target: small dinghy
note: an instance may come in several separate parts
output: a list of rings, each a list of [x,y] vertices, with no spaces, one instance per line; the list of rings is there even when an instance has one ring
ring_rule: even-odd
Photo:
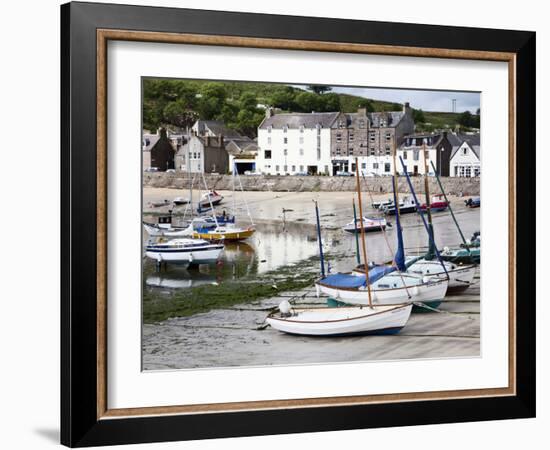
[[[465,205],[470,208],[476,208],[480,207],[480,197],[473,197],[466,200],[465,201]]]
[[[186,205],[190,203],[190,200],[187,198],[181,197],[177,197],[172,200],[173,204],[177,206]]]
[[[167,227],[162,224],[158,224],[143,222],[143,225],[149,236],[156,237],[162,236],[171,237],[183,237],[192,235],[192,230],[189,229],[189,227],[172,227],[171,225]]]
[[[165,206],[170,205],[170,202],[167,200],[161,200],[163,201],[151,202],[150,201],[150,206],[156,208]]]
[[[364,232],[369,232],[382,231],[389,225],[385,218],[375,218],[363,217],[363,226]],[[344,226],[343,230],[350,233],[359,233],[361,228],[361,224],[359,219],[357,219],[349,223]]]
[[[393,200],[390,197],[390,199],[383,201],[372,202],[371,206],[375,209],[382,209],[382,207],[389,206],[393,204]]]
[[[295,335],[316,336],[348,336],[382,334],[396,334],[406,325],[411,313],[413,304],[379,305],[368,307],[343,307],[333,308],[329,307],[309,308],[294,308],[285,300],[279,306],[279,311],[272,313],[266,318],[266,322],[275,329],[282,332]]]
[[[186,265],[197,264],[206,264],[216,262],[222,254],[224,248],[224,244],[214,244],[207,241],[198,239],[181,238],[171,240],[164,242],[150,243],[146,245],[145,252],[147,257],[154,260],[158,263],[166,262]]]

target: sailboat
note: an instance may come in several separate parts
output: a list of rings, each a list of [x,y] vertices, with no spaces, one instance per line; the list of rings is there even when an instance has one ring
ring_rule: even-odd
[[[467,242],[455,216],[440,179],[434,164],[430,161],[432,167],[438,184],[442,194],[448,204],[448,208],[462,241],[460,248],[444,248],[441,256],[443,260],[459,264],[480,264],[480,242],[476,239],[472,239],[471,242]]]
[[[400,302],[422,302],[434,307],[438,305],[445,296],[448,285],[448,280],[438,276],[423,276],[406,272],[402,231],[399,214],[396,214],[396,223],[398,243],[398,249],[394,259],[394,265],[390,266],[384,265],[365,270],[364,267],[368,267],[366,255],[366,248],[364,240],[364,230],[361,231],[364,260],[364,264],[351,273],[339,273],[323,277],[316,282],[317,294],[323,293],[343,303],[363,305],[371,302],[377,304],[390,304]],[[359,175],[357,173],[357,190],[359,198],[360,217],[362,216],[361,193]],[[394,203],[399,204],[397,192],[397,182],[394,174],[393,190],[394,194]]]
[[[277,311],[273,312],[266,317],[266,322],[275,329],[289,334],[313,336],[343,336],[393,334],[398,333],[408,322],[412,309],[412,303],[406,303],[387,305],[374,305],[371,300],[370,293],[370,285],[367,283],[369,295],[369,306],[350,306],[334,308],[330,307],[302,308],[293,308],[287,300],[280,303]],[[324,263],[318,206],[315,201],[321,268],[321,276],[325,277]],[[366,261],[366,249],[364,245],[364,256]]]
[[[440,275],[449,277],[449,281],[448,292],[463,290],[468,288],[472,284],[476,268],[475,265],[466,265],[460,266],[452,262],[447,262],[436,259],[436,253],[432,215],[432,208],[429,189],[429,185],[427,175],[428,169],[425,143],[423,152],[425,171],[424,181],[425,193],[425,208],[419,207],[418,212],[421,216],[425,212],[428,219],[429,236],[428,251],[423,257],[414,257],[408,258],[406,264],[408,272],[415,273],[422,275]],[[401,163],[415,201],[416,197],[408,174],[402,158]],[[445,201],[445,205],[449,204]]]
[[[211,201],[209,205],[213,213],[212,217],[216,225],[212,227],[195,227],[192,235],[193,237],[208,240],[213,240],[236,241],[247,239],[254,234],[255,230],[254,224],[251,217],[246,200],[245,201],[247,212],[251,225],[247,227],[238,226],[234,222],[224,222],[220,223],[217,218],[214,211],[214,205]],[[235,166],[233,173],[233,213],[235,210],[235,175],[239,176]],[[242,191],[243,191],[242,184],[239,177],[239,183]],[[203,173],[203,179],[205,186],[207,185]]]
[[[158,263],[164,262],[184,265],[187,266],[195,264],[206,264],[216,262],[222,254],[224,247],[222,244],[214,244],[204,240],[191,239],[185,238],[179,238],[161,242],[151,242],[146,245],[145,252],[147,257],[154,260]]]

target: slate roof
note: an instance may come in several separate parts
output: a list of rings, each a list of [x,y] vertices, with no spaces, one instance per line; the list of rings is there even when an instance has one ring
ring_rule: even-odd
[[[226,143],[226,150],[231,154],[235,156],[243,156],[245,155],[254,156],[257,154],[259,147],[255,141],[247,137],[241,137],[243,138],[231,139]]]
[[[329,128],[338,116],[340,112],[326,112],[322,113],[286,113],[276,114],[265,119],[260,125],[259,129],[266,129],[270,126],[275,129],[282,129],[286,125],[290,129],[298,129],[302,126],[308,129],[316,128],[317,124],[321,125],[322,128]]]
[[[143,144],[142,145],[142,150],[145,151],[151,151],[151,150],[156,144],[159,140],[160,136],[156,134],[144,134],[142,140]]]
[[[223,121],[211,120],[197,120],[199,130],[202,131],[205,127],[209,129],[216,137],[222,135],[226,138],[236,137],[241,137],[241,135],[236,131],[232,129],[227,127]]]
[[[426,145],[429,147],[437,147],[443,139],[443,133],[415,133],[413,134],[407,135],[403,138],[403,142],[401,143],[400,147],[410,147],[414,145],[406,145],[409,139],[416,139],[418,140],[414,146],[421,146],[423,142],[421,141],[427,137],[429,143],[431,137],[432,143]]]
[[[469,146],[475,153],[478,159],[481,159],[480,134],[460,134],[448,133],[447,137],[452,146],[451,159],[452,159],[458,150],[461,145],[465,142],[467,142]]]
[[[382,120],[386,121],[385,127],[395,127],[400,121],[404,115],[404,112],[400,111],[392,111],[390,112],[373,112],[367,114],[370,120],[371,126],[376,128],[379,127]]]

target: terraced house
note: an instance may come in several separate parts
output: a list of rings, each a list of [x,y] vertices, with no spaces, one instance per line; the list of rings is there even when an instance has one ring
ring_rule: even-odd
[[[355,157],[359,159],[361,172],[380,175],[393,173],[392,153],[401,143],[406,135],[414,132],[414,123],[410,106],[407,102],[401,111],[367,113],[366,108],[361,108],[355,113],[330,112],[318,113],[290,113],[274,114],[270,108],[266,112],[266,117],[258,128],[258,145],[257,170],[263,173],[273,175],[320,174],[333,175],[355,171]]]

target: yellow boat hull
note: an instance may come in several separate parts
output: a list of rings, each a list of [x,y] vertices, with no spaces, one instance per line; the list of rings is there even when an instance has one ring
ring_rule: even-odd
[[[213,240],[236,241],[243,240],[248,238],[254,234],[255,230],[254,228],[247,228],[249,229],[237,230],[233,231],[221,232],[214,231],[206,233],[194,232],[192,237],[206,240]]]

